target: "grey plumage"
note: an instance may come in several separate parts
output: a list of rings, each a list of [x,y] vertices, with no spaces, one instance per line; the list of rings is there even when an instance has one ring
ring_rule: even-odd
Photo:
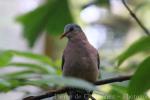
[[[62,67],[63,75],[66,76],[79,78],[87,81],[93,83],[96,81],[99,75],[99,65],[100,65],[98,52],[88,41],[84,33],[80,27],[78,25],[74,24],[68,24],[67,26],[66,24],[64,31],[64,35],[61,37],[67,37],[68,39],[68,43],[64,51],[62,59]],[[84,100],[88,100],[88,97],[84,95],[86,94],[90,94],[91,93],[84,90],[75,89],[77,90],[73,90],[68,93],[70,97],[70,100]],[[75,94],[79,96],[81,97],[79,98],[75,98]],[[84,96],[84,99],[83,98]]]

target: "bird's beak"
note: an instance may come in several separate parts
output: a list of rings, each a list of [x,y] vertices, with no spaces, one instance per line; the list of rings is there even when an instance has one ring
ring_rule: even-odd
[[[70,31],[63,33],[60,38],[61,39],[65,37],[69,32]]]

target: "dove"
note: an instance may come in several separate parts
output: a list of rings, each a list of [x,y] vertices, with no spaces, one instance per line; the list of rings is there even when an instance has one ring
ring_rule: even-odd
[[[68,77],[72,77],[77,78],[90,82],[90,83],[94,84],[98,78],[99,74],[100,63],[99,54],[97,50],[90,44],[85,34],[79,25],[75,24],[67,24],[64,29],[64,33],[60,36],[61,39],[65,37],[68,39],[68,42],[65,49],[64,50],[62,58],[62,68],[63,76]],[[70,100],[88,100],[89,98],[88,94],[92,94],[92,92],[87,91],[84,89],[71,89],[68,93],[69,97],[70,95]]]

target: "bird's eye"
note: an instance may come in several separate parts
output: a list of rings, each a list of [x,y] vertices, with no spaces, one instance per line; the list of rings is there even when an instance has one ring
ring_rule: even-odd
[[[70,27],[69,31],[73,31],[75,29],[72,27]]]

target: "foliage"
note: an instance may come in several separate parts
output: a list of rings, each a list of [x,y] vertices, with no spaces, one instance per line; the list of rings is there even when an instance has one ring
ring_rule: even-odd
[[[145,76],[150,76],[149,70],[150,72],[150,66],[149,68],[150,64],[150,57],[147,58],[139,65],[139,67],[135,73],[129,85],[129,94],[132,95],[139,95],[143,94],[148,91],[148,90],[150,87],[150,78]],[[144,86],[143,84],[144,82]]]
[[[46,89],[51,86],[68,86],[72,87],[85,88],[91,90],[95,90],[96,88],[91,84],[85,81],[78,79],[66,77],[61,77],[59,74],[60,70],[58,70],[55,66],[51,66],[54,65],[52,61],[46,56],[39,55],[28,52],[23,52],[11,50],[7,50],[9,51],[5,51],[1,52],[0,61],[2,63],[1,66],[2,67],[14,66],[26,68],[24,69],[26,70],[9,73],[4,74],[0,75],[0,91],[6,91],[11,90],[19,86],[26,85],[33,85],[38,86],[44,89]],[[11,59],[17,56],[29,59],[33,61],[37,61],[36,63],[26,62],[12,62]]]
[[[47,2],[46,2],[42,5],[36,9],[28,13],[18,17],[17,20],[18,22],[22,23],[24,28],[23,33],[24,31],[23,35],[28,41],[29,46],[32,47],[39,36],[45,29],[47,33],[51,35],[56,35],[62,33],[64,26],[65,25],[74,21],[73,20],[71,13],[69,9],[68,2],[68,0],[47,0]]]
[[[150,56],[140,63],[138,67],[138,68],[130,82],[129,86],[128,87],[129,92],[128,90],[128,92],[131,97],[134,96],[142,95],[147,92],[148,89],[150,89],[150,84],[149,86],[150,80],[150,78],[145,76],[150,76],[150,66],[149,68],[150,64]],[[123,52],[123,53],[119,55],[117,59],[118,59],[118,65],[119,65],[124,62],[128,58],[138,53],[145,52],[145,53],[150,51],[150,38],[149,36],[147,37],[143,37],[136,41],[132,44],[130,45],[128,49]],[[144,82],[144,87],[143,85]],[[136,98],[131,98],[134,99]]]
[[[135,54],[139,53],[140,52],[145,52],[150,50],[150,37],[142,37],[142,38],[138,40],[134,43],[131,45],[130,46],[127,50],[125,50],[122,54],[118,56],[118,65],[122,64],[126,59],[134,55]]]
[[[12,56],[10,53],[5,51],[6,52],[2,52],[1,50],[0,55],[0,66],[2,66],[7,65],[10,60],[11,60]]]
[[[109,0],[97,0],[98,4],[101,6],[109,6]]]

